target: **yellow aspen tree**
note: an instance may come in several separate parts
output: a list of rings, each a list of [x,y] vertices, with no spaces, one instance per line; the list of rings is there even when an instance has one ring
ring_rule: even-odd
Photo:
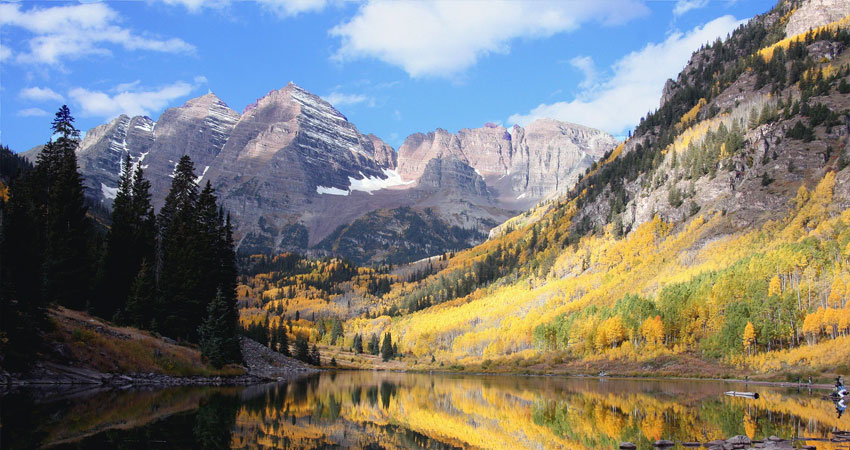
[[[850,307],[846,307],[840,310],[839,309],[840,313],[838,323],[839,332],[842,336],[846,335],[850,326]]]
[[[823,314],[822,308],[811,313],[807,314],[804,320],[802,331],[806,335],[810,345],[817,342],[817,339],[821,331],[822,325],[822,318]]]
[[[842,279],[840,275],[836,275],[833,281],[828,299],[828,304],[834,307],[839,308],[843,306],[843,300],[846,294],[846,286]]]
[[[658,346],[663,342],[664,336],[664,332],[663,323],[659,315],[645,319],[640,328],[641,335],[651,349]]]
[[[768,294],[770,296],[777,295],[781,295],[781,281],[777,273],[771,279],[769,283]]]
[[[606,322],[609,322],[607,332],[608,336],[608,343],[611,348],[615,347],[626,339],[626,330],[619,315],[606,320]]]
[[[754,352],[755,348],[756,340],[756,335],[754,327],[751,322],[748,321],[745,327],[743,337],[743,344],[744,348],[748,355],[750,355]]]
[[[795,206],[799,209],[809,200],[810,194],[808,190],[805,185],[801,185],[798,189],[797,195],[795,199]]]
[[[841,310],[833,308],[828,308],[824,310],[823,321],[823,325],[826,330],[826,333],[832,336],[833,339],[837,337],[837,334],[840,320]]]

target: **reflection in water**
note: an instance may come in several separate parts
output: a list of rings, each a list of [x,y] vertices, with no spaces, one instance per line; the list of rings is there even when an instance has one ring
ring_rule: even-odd
[[[185,388],[135,392],[111,392],[68,397],[53,401],[34,400],[28,395],[9,395],[2,398],[2,447],[111,448],[299,449],[304,448],[523,448],[616,449],[620,441],[630,441],[647,450],[656,439],[703,442],[743,434],[758,440],[769,436],[827,438],[833,430],[850,428],[848,417],[838,418],[831,402],[814,393],[764,388],[758,400],[722,396],[732,385],[716,382],[572,379],[550,377],[464,376],[360,372],[325,373],[293,382],[241,388]],[[845,444],[813,442],[820,449],[836,449]]]

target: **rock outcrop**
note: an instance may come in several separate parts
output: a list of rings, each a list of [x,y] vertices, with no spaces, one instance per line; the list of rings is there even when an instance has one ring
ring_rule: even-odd
[[[431,160],[455,159],[469,166],[484,179],[498,201],[516,210],[523,210],[547,197],[565,192],[573,185],[580,174],[607,151],[611,150],[618,142],[610,135],[601,131],[578,125],[543,118],[525,127],[514,126],[510,129],[491,124],[475,129],[463,129],[454,135],[441,128],[427,134],[418,133],[408,137],[399,150],[398,161],[398,172],[404,179],[412,180],[421,178]]]
[[[793,13],[789,19],[786,26],[786,36],[789,37],[797,35],[807,31],[811,28],[816,28],[841,19],[850,14],[850,3],[846,0],[809,0],[802,3]]]

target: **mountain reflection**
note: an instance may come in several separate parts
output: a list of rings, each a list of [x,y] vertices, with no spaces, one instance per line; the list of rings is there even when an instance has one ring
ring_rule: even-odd
[[[48,401],[25,394],[8,395],[2,398],[4,448],[54,447],[59,448],[203,448],[207,449],[404,448],[433,449],[456,448],[522,448],[615,449],[621,441],[632,441],[640,448],[649,450],[656,439],[704,442],[742,434],[758,440],[769,436],[827,438],[833,430],[850,428],[847,418],[838,419],[830,402],[821,398],[824,393],[760,387],[759,400],[725,397],[722,392],[743,386],[717,382],[654,380],[603,380],[584,378],[493,376],[464,376],[365,372],[325,373],[296,381],[243,388],[185,388],[135,392],[108,392]],[[847,444],[813,443],[821,450]]]

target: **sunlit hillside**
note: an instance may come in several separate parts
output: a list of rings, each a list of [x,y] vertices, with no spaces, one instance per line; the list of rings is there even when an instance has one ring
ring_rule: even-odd
[[[847,363],[835,358],[836,343],[850,331],[848,296],[850,245],[846,127],[850,102],[848,52],[817,57],[817,48],[850,40],[846,19],[778,43],[776,30],[787,18],[788,6],[781,2],[773,12],[737,30],[729,41],[710,45],[694,55],[671,99],[644,120],[624,147],[590,170],[574,191],[532,224],[456,256],[442,272],[416,283],[398,284],[384,298],[395,299],[403,314],[391,318],[357,319],[347,322],[346,335],[391,332],[402,350],[416,357],[463,363],[566,352],[569,358],[649,360],[661,356],[687,353],[761,371],[778,371],[791,367],[836,368]]]
[[[534,366],[538,361],[557,361],[540,370],[589,370],[599,361],[642,363],[652,373],[655,360],[711,361],[733,370],[773,373],[801,373],[810,370],[846,370],[847,362],[836,356],[850,329],[850,157],[847,138],[850,103],[850,35],[847,18],[787,39],[783,28],[794,10],[791,2],[780,2],[773,10],[740,27],[725,42],[717,41],[700,49],[666,93],[660,108],[645,117],[630,138],[593,165],[570,193],[503,224],[486,243],[456,254],[442,255],[415,270],[351,268],[352,274],[322,294],[308,283],[269,272],[244,279],[243,322],[299,320],[288,331],[349,351],[356,342],[390,333],[404,364],[417,368],[474,366],[484,370]],[[343,262],[311,262],[326,282]],[[328,339],[332,321],[343,319],[343,340]]]

